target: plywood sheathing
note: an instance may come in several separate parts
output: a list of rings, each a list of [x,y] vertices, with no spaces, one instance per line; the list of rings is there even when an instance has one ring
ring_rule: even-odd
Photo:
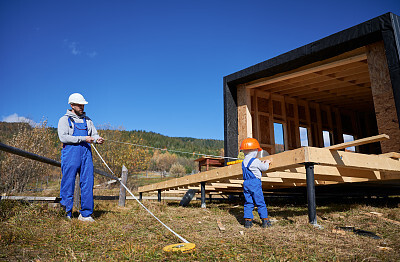
[[[383,133],[387,134],[391,137],[390,141],[385,141],[381,143],[382,153],[395,152],[400,152],[400,135],[399,122],[397,115],[392,85],[390,78],[384,46],[383,42],[378,42],[367,46],[368,67],[371,81],[371,85],[373,101],[375,109],[376,117],[379,133]]]

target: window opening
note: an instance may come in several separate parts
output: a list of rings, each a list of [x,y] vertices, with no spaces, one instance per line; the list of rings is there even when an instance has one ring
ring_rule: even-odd
[[[347,142],[354,141],[354,136],[346,134],[343,134],[343,138],[344,142]],[[345,148],[345,151],[349,151],[354,152],[356,151],[355,146],[351,146],[353,147],[349,147]]]
[[[323,131],[323,135],[324,147],[328,147],[332,145],[332,136],[330,132],[328,131]]]
[[[279,123],[274,123],[274,129],[275,147],[275,153],[283,152],[285,149],[284,141],[284,137],[283,124]]]
[[[308,129],[304,127],[299,126],[301,127],[299,127],[300,135],[300,140],[302,148],[304,146],[309,146],[308,139]]]

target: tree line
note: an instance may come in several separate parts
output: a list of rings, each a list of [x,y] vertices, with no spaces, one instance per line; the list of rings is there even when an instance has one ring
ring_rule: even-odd
[[[148,170],[167,173],[173,176],[181,176],[192,173],[197,170],[197,163],[193,160],[199,157],[196,153],[215,155],[223,155],[223,140],[200,139],[185,137],[169,137],[157,133],[140,130],[126,131],[121,128],[112,128],[101,125],[98,129],[99,134],[106,139],[105,143],[96,147],[111,169],[115,172],[119,172],[124,164],[131,174]],[[48,127],[45,121],[34,128],[26,123],[10,123],[0,122],[0,142],[49,158],[60,161],[62,145],[58,138],[57,129],[52,127]],[[0,151],[0,192],[23,191],[32,180],[43,179],[48,179],[49,175],[59,178],[59,171],[48,165]],[[105,167],[99,157],[93,152],[93,159],[95,167],[109,172]],[[131,144],[137,144],[161,149],[155,149],[136,146]],[[176,153],[168,150],[190,152],[191,154]],[[127,143],[125,144],[112,142],[107,139]]]

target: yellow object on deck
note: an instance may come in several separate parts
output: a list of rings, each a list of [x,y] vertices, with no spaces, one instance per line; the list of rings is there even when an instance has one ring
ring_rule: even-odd
[[[233,165],[239,163],[240,163],[244,160],[234,160],[236,161],[227,162],[227,165]]]

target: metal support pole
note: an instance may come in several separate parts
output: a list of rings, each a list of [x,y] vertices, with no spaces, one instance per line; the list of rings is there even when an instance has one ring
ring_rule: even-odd
[[[161,189],[159,189],[158,192],[158,202],[161,202]]]
[[[142,201],[143,197],[143,193],[141,191],[139,194],[139,200]]]
[[[206,208],[205,197],[205,182],[201,182],[201,206],[202,208]]]
[[[305,163],[306,172],[307,192],[308,213],[309,223],[313,225],[317,225],[316,208],[315,188],[314,171],[314,163],[306,162],[308,163]]]

